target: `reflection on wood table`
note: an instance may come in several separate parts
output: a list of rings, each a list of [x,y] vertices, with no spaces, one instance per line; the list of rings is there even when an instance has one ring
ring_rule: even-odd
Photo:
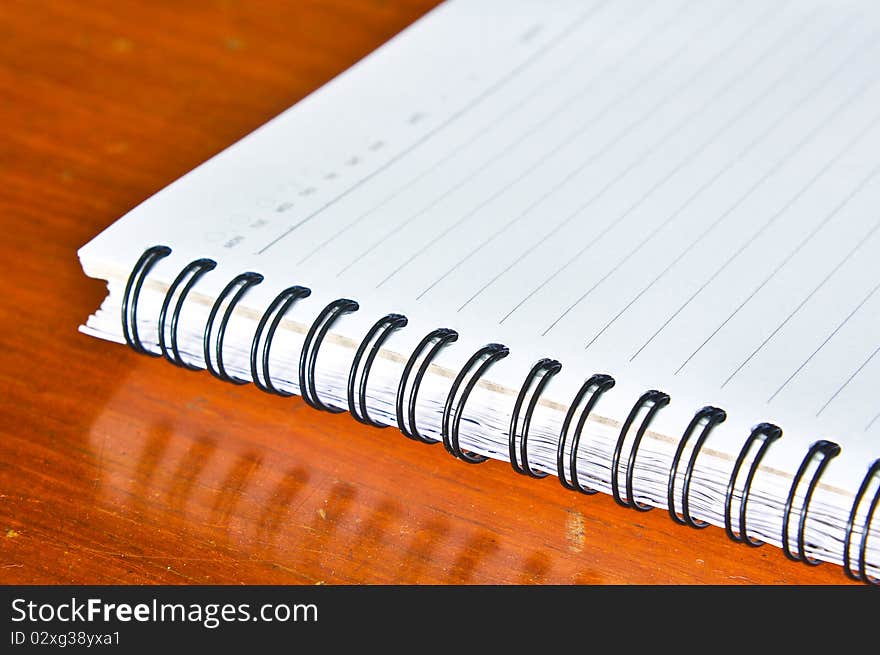
[[[82,275],[75,249],[134,205],[321,85],[431,8],[432,1],[329,0],[285,4],[226,1],[66,3],[5,0],[0,7],[4,36],[0,43],[0,200],[3,302],[0,306],[0,583],[616,583],[845,582],[839,566],[811,568],[787,561],[777,548],[748,549],[728,541],[720,528],[696,531],[673,524],[664,512],[636,513],[621,509],[607,496],[586,497],[563,490],[552,478],[538,481],[515,475],[505,463],[465,466],[442,451],[406,440],[396,431],[367,428],[347,416],[314,412],[298,399],[282,399],[183,370],[77,333],[76,328],[103,298],[103,285]]]

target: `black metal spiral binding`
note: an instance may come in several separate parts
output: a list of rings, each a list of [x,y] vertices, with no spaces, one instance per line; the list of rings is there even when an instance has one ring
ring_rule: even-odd
[[[689,498],[690,486],[696,461],[703,445],[714,427],[726,420],[726,412],[722,409],[711,406],[705,406],[697,412],[687,427],[679,443],[670,467],[667,491],[668,512],[673,521],[681,525],[687,525],[697,529],[707,528],[710,524],[693,518],[690,513]],[[681,516],[676,512],[675,493],[675,486],[679,465],[685,449],[692,436],[702,423],[702,429],[692,450],[685,471],[682,483],[681,498]]]
[[[227,373],[223,363],[223,343],[228,325],[236,305],[251,287],[261,283],[264,279],[263,275],[253,272],[247,272],[237,276],[221,291],[212,307],[204,329],[203,342],[203,354],[208,371],[218,379],[235,384],[247,384],[250,380],[245,380],[234,378]],[[221,307],[228,297],[229,301],[221,319],[212,348],[212,334],[215,321]],[[213,349],[216,366],[212,360],[211,353]]]
[[[201,277],[216,267],[214,259],[195,259],[182,269],[166,292],[158,318],[158,353],[148,350],[141,341],[137,323],[138,302],[145,281],[154,266],[173,251],[166,246],[153,246],[142,253],[127,279],[121,307],[122,330],[125,341],[134,351],[152,356],[163,356],[175,365],[196,371],[199,367],[183,361],[178,344],[178,322],[186,298]],[[794,477],[783,511],[782,546],[787,558],[813,565],[821,563],[807,554],[805,534],[811,500],[826,467],[840,452],[839,444],[824,440],[812,444]],[[782,429],[768,422],[755,425],[736,459],[725,493],[724,524],[727,535],[736,542],[758,547],[762,542],[749,536],[746,521],[749,496],[755,476],[771,444],[782,436]],[[618,505],[644,512],[652,507],[634,499],[634,473],[639,447],[655,414],[671,401],[667,394],[652,389],[638,399],[621,428],[611,462],[611,492]],[[706,406],[697,412],[683,433],[670,466],[667,490],[668,512],[676,523],[702,529],[710,525],[690,515],[689,494],[695,463],[712,429],[727,418],[723,409]],[[459,431],[468,397],[489,367],[510,353],[506,346],[492,343],[476,351],[458,372],[446,397],[441,424],[442,442],[449,453],[467,463],[482,463],[487,457],[460,448]],[[563,487],[586,494],[598,493],[579,482],[577,466],[579,445],[584,424],[602,395],[616,384],[611,375],[597,374],[588,379],[578,391],[565,416],[557,445],[557,474]],[[880,585],[867,571],[867,553],[870,528],[880,502],[880,458],[869,467],[854,500],[845,531],[843,560],[845,574],[853,580]],[[397,425],[408,438],[431,444],[439,441],[421,435],[416,425],[416,403],[422,380],[439,351],[459,338],[457,331],[442,327],[426,335],[411,354],[402,373],[395,400]],[[548,382],[562,369],[558,360],[542,359],[532,367],[518,394],[511,417],[508,442],[511,467],[518,473],[541,479],[547,474],[533,469],[528,461],[527,442],[533,413]],[[229,375],[223,364],[223,340],[234,309],[249,289],[263,281],[263,275],[251,272],[238,275],[223,288],[211,308],[203,333],[203,352],[207,369],[217,378],[237,384],[249,382]],[[369,373],[381,347],[393,332],[407,325],[406,316],[391,313],[373,324],[356,351],[348,377],[348,409],[357,421],[373,426],[386,427],[370,418],[366,404]],[[250,348],[250,376],[259,389],[282,396],[294,395],[277,388],[271,381],[269,366],[271,344],[282,319],[295,302],[312,294],[307,287],[292,286],[279,293],[259,320]],[[301,397],[314,408],[334,413],[346,411],[323,403],[316,392],[315,371],[319,349],[327,333],[342,315],[359,310],[357,301],[342,298],[329,303],[315,318],[305,337],[299,357],[298,377]],[[620,492],[619,470],[623,447],[638,415],[647,406],[647,410],[637,430],[628,454],[624,497]],[[757,442],[761,442],[747,471],[740,497],[738,532],[733,531],[733,504],[737,482],[745,461]],[[810,466],[818,459],[803,496],[795,538],[796,552],[791,549],[791,520],[797,493]],[[875,479],[879,482],[867,509],[856,556],[852,553],[858,514]],[[676,502],[676,481],[685,449],[699,431],[682,478],[678,512]],[[568,476],[564,467],[571,425],[575,424],[568,456]]]
[[[644,512],[651,510],[652,506],[638,502],[634,497],[634,470],[638,448],[647,429],[655,414],[662,408],[669,404],[671,398],[665,393],[658,390],[649,390],[640,397],[631,410],[621,429],[613,454],[611,468],[612,495],[617,503],[622,506]],[[650,405],[636,433],[628,458],[625,487],[626,499],[620,496],[618,475],[621,452],[631,426],[639,412],[645,405]]]
[[[491,343],[478,350],[466,363],[456,377],[450,389],[443,412],[441,432],[444,445],[447,451],[458,459],[470,464],[477,464],[486,461],[487,457],[463,450],[460,446],[459,439],[459,428],[467,399],[480,378],[491,365],[509,354],[509,349],[501,344]],[[453,407],[457,393],[462,384],[464,388],[453,413]],[[467,383],[463,381],[474,371]]]
[[[805,533],[806,523],[810,502],[823,472],[829,462],[839,454],[841,450],[840,446],[832,441],[821,440],[812,444],[809,449],[793,479],[791,487],[783,510],[783,526],[782,543],[785,556],[791,560],[805,563],[812,566],[820,564],[820,560],[813,559],[806,554]],[[818,456],[819,462],[811,478],[804,496],[798,524],[798,530],[796,539],[797,547],[797,552],[792,552],[790,545],[790,519],[797,490],[808,467]]]
[[[543,478],[548,474],[532,469],[528,461],[527,445],[528,435],[533,413],[544,389],[549,382],[562,368],[561,363],[556,360],[545,358],[540,360],[532,367],[523,384],[516,400],[512,414],[509,429],[509,454],[511,466],[516,473],[536,478]],[[520,437],[519,462],[517,457],[516,446],[517,430],[519,423],[519,416],[527,394],[532,384],[536,380],[532,397],[527,407],[523,422],[522,433]]]
[[[431,363],[441,349],[457,340],[459,335],[455,330],[444,328],[439,328],[426,335],[416,347],[407,362],[402,373],[396,396],[396,416],[399,429],[408,438],[427,444],[434,444],[440,441],[420,434],[416,425],[416,406],[418,392],[423,378]],[[427,353],[414,378],[408,399],[406,397],[406,388],[413,368],[427,348]],[[406,405],[407,411],[403,413]]]
[[[754,427],[739,454],[734,466],[727,488],[725,496],[725,510],[724,514],[725,530],[729,538],[738,543],[743,543],[756,548],[764,543],[748,536],[746,523],[747,503],[752,484],[758,468],[770,445],[782,436],[782,431],[778,426],[768,423],[761,423]],[[739,533],[734,532],[732,524],[732,507],[736,481],[746,457],[751,448],[752,444],[760,440],[761,444],[751,464],[742,490],[739,513]]]
[[[177,366],[191,370],[201,370],[198,366],[189,364],[182,359],[179,349],[178,338],[178,325],[181,310],[188,295],[198,280],[208,272],[216,268],[217,263],[213,259],[203,258],[191,262],[182,270],[168,289],[159,314],[158,331],[158,336],[160,348],[163,355],[168,361]],[[171,314],[170,331],[170,348],[166,341],[166,323],[168,310],[178,288],[181,288]]]
[[[880,483],[880,459],[876,459],[870,466],[862,482],[854,500],[845,531],[843,561],[845,574],[852,580],[859,581],[876,586],[880,585],[880,579],[869,575],[867,571],[867,550],[870,528],[880,500],[880,484],[879,484],[869,505],[860,540],[856,571],[852,568],[851,548],[855,524],[859,509],[868,490],[873,480],[877,478]]]
[[[598,494],[596,490],[585,487],[579,482],[577,457],[580,440],[583,428],[594,407],[604,392],[615,386],[614,378],[606,374],[597,374],[590,377],[582,386],[572,402],[566,415],[561,429],[557,447],[557,475],[560,482],[566,489],[578,491],[586,495]],[[570,451],[569,471],[570,483],[566,478],[564,464],[565,448],[569,429],[577,409],[590,391],[591,394],[581,413],[575,428]]]
[[[367,405],[367,382],[372,365],[380,349],[384,343],[393,332],[407,325],[408,320],[405,316],[391,313],[382,318],[372,326],[358,348],[352,362],[347,386],[349,411],[354,418],[362,423],[376,427],[383,428],[387,426],[371,419],[368,414]],[[367,357],[358,383],[357,376],[361,361],[368,347],[371,343],[373,344]],[[357,398],[355,398],[355,391],[357,387]]]
[[[307,334],[302,346],[299,361],[299,378],[300,394],[304,401],[314,408],[332,413],[341,413],[346,410],[327,405],[320,400],[317,391],[315,379],[315,370],[318,353],[324,338],[332,326],[341,316],[359,310],[358,302],[349,299],[341,298],[328,304],[315,319]]]
[[[136,352],[158,358],[162,353],[155,353],[144,347],[140,339],[137,324],[137,312],[139,296],[144,282],[148,274],[158,261],[168,256],[172,251],[168,246],[154,246],[146,249],[134,266],[127,280],[121,307],[121,312],[123,335],[126,342]]]
[[[285,397],[295,395],[277,388],[272,382],[269,368],[271,344],[277,329],[286,313],[297,300],[307,298],[311,293],[310,289],[300,286],[292,286],[281,291],[272,302],[262,316],[257,326],[250,350],[250,368],[253,381],[256,386],[263,391]],[[259,345],[267,325],[269,324],[267,335],[260,350]],[[258,362],[261,362],[262,374],[262,381],[258,370]],[[271,316],[271,324],[268,323]]]

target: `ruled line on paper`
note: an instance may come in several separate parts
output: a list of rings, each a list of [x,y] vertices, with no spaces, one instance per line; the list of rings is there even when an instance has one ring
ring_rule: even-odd
[[[865,427],[864,431],[866,432],[871,429],[871,428],[880,418],[880,412],[877,413],[869,422]]]
[[[778,333],[834,276],[846,263],[860,249],[870,240],[880,227],[879,222],[849,251],[840,259],[834,267],[807,295],[786,317],[752,352],[743,362],[739,364],[725,380],[719,388],[723,389]]]
[[[551,74],[541,78],[537,86],[533,87],[514,102],[510,104],[499,114],[494,116],[475,131],[467,138],[415,176],[389,194],[318,244],[298,261],[296,265],[302,265],[331,243],[419,182],[466,150],[490,134],[512,115],[526,107],[531,101],[539,97],[543,90],[570,74],[570,69],[589,52],[597,49],[615,34],[616,29],[632,18],[626,12],[601,38],[591,42]],[[578,26],[579,27],[609,4],[610,0],[603,0],[595,5],[592,10]],[[638,8],[634,4],[630,9]]]
[[[801,97],[773,121],[709,179],[699,187],[680,205],[671,213],[670,218],[677,217],[699,197],[747,155],[755,147],[761,143],[786,119],[789,112],[810,99],[815,92],[820,90],[821,86],[817,86]],[[646,293],[654,287],[657,283],[729,216],[730,212],[723,213],[699,235],[686,246],[667,266],[633,297],[586,343],[585,350],[589,348]],[[823,50],[840,30],[834,32],[818,47],[813,50],[812,55],[798,62],[786,70],[765,87],[764,94],[798,69],[806,65]],[[847,21],[842,26],[849,26]]]
[[[866,296],[861,301],[847,316],[842,322],[838,324],[835,328],[807,358],[776,390],[766,401],[769,405],[779,394],[835,336],[864,305],[870,300],[880,287],[879,281]]]
[[[673,214],[679,214],[706,190],[712,186],[718,179],[748,153],[751,148],[757,145],[783,121],[786,115],[782,115],[756,139],[755,139],[709,181],[703,185],[684,202]],[[501,325],[531,298],[570,265],[591,248],[600,239],[605,236],[613,224],[604,229],[583,248],[568,260],[549,277],[531,291],[528,295],[523,298],[499,321]],[[792,110],[810,98],[812,94],[821,89],[822,84],[820,83],[796,102],[792,104]],[[669,266],[654,280],[644,289],[642,293],[655,284],[673,266]],[[717,226],[726,215],[722,215],[701,237],[705,236]],[[817,48],[814,54],[834,39],[835,33],[830,36]],[[777,82],[791,73],[790,69],[777,78]],[[800,62],[793,68],[798,68],[804,62]],[[598,336],[589,342],[588,346],[592,344]],[[590,204],[586,203],[578,212]],[[683,257],[683,253],[673,264]],[[610,323],[602,331],[610,327]],[[734,207],[729,210],[733,211]]]
[[[728,44],[713,56],[684,82],[644,114],[617,137],[571,170],[511,220],[482,241],[437,278],[415,298],[419,300],[478,252],[536,209],[542,203],[566,185],[586,168],[631,133],[634,127],[641,124],[701,76],[713,68],[718,61],[727,56],[759,25],[766,21],[769,15],[780,8],[780,5],[761,15],[743,30]],[[723,85],[696,109],[687,114],[662,136],[639,155],[633,158],[628,166],[603,188],[607,190],[653,154],[663,145],[691,123],[694,117],[698,116],[725,94],[747,74],[742,70],[736,77]],[[759,64],[757,59],[749,69],[753,68]],[[676,170],[684,166],[683,162]]]
[[[513,179],[488,196],[424,245],[415,251],[376,285],[376,289],[380,288],[439,241],[507,191],[552,158],[556,154],[570,145],[573,140],[581,135],[601,116],[643,85],[646,80],[655,75],[672,61],[686,52],[689,43],[685,42],[664,59],[623,93],[602,109],[599,113],[582,122],[576,130],[569,134],[525,169]],[[627,126],[623,131],[615,137],[614,142],[618,142],[639,124],[648,118],[664,102],[661,102],[643,115],[643,117]]]
[[[502,158],[507,153],[543,128],[556,116],[570,107],[570,104],[590,91],[598,80],[613,72],[626,60],[634,56],[649,42],[671,25],[678,14],[676,13],[659,26],[647,31],[638,41],[597,73],[589,78],[575,93],[569,95],[541,118],[519,133],[500,150],[461,177],[452,185],[446,188],[415,212],[386,231],[366,248],[360,251],[355,258],[338,271],[336,278],[340,276],[383,244],[392,235],[401,230],[469,182],[474,176],[478,175]],[[590,115],[593,121],[601,114]],[[582,124],[589,124],[588,120]]]
[[[508,72],[469,102],[446,118],[411,144],[397,153],[374,170],[358,180],[286,230],[255,253],[261,255],[294,231],[314,218],[406,156],[434,137],[506,85],[528,67],[544,56],[574,32],[591,15],[592,7],[572,22],[558,38],[539,47],[522,62]]]
[[[622,177],[622,174],[604,186],[595,194],[535,243],[512,258],[507,266],[485,283],[464,302],[456,311],[460,312],[508,272],[524,257],[530,252],[538,248],[574,219]],[[750,146],[706,183],[670,216],[670,220],[679,214],[703,191],[716,181],[720,176],[752,147],[761,141],[770,132],[769,128],[757,138],[751,142]],[[765,92],[773,88],[778,82],[804,63],[800,61],[779,76],[765,88]],[[504,316],[498,323],[501,324],[532,295],[544,287],[549,280],[545,280],[542,284]],[[600,238],[605,235],[614,224],[604,229],[581,250],[575,256],[571,261],[585,252]],[[786,34],[771,49],[776,47],[803,28],[806,21]],[[585,347],[588,347],[624,312],[620,313],[604,327]],[[625,211],[624,215],[635,209],[643,201],[645,196]],[[647,289],[646,287],[627,307],[636,301]],[[770,127],[774,127],[783,119],[781,118]],[[769,51],[759,58],[765,58]],[[566,262],[563,269],[570,263]],[[816,48],[817,52],[822,48]]]
[[[683,362],[673,374],[677,375],[749,302],[826,226],[832,219],[862,191],[880,172],[880,166],[873,169],[869,174],[860,180],[857,184],[833,210],[824,217],[822,221],[783,258],[773,270],[722,322]],[[869,125],[846,144],[798,193],[796,197],[779,212],[784,213],[826,173],[837,163],[842,156],[850,150],[855,143],[864,139],[869,132],[876,127],[880,118],[880,114],[874,116]]]
[[[862,371],[873,359],[880,351],[880,346],[878,346],[869,356],[846,380],[831,396],[819,410],[815,415],[818,419],[819,416]]]
[[[812,129],[793,148],[753,185],[736,202],[727,212],[731,212],[758,188],[774,175],[792,158],[802,149],[844,109],[859,95],[868,88],[866,83],[853,94],[843,100]],[[718,277],[741,252],[764,233],[781,214],[777,213],[755,233],[719,268],[678,308],[663,323],[649,338],[630,358],[630,362],[640,355],[673,320],[713,281]],[[858,51],[852,55],[829,77],[833,77]]]
[[[646,202],[651,196],[713,144],[725,132],[747,115],[763,98],[763,94],[773,87],[772,83],[763,90],[754,96],[744,107],[717,130],[696,149],[691,151],[688,156],[645,192],[618,217],[614,224],[615,226]],[[680,216],[680,210],[671,214],[613,266],[586,291],[567,307],[540,333],[544,337],[572,311],[664,229]],[[763,61],[768,53],[774,49],[777,43],[759,56],[748,69],[743,71],[708,102],[700,111],[719,98],[724,96],[730,89]],[[583,248],[562,266],[550,279],[556,275],[588,251]]]

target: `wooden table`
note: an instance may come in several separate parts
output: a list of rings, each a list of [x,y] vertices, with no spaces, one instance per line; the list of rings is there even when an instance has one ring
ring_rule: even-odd
[[[4,0],[0,5],[0,195],[2,286],[0,317],[0,583],[845,583],[840,567],[811,568],[787,561],[776,548],[750,549],[730,542],[719,528],[697,531],[674,524],[664,512],[637,513],[618,508],[608,496],[586,497],[563,490],[553,478],[538,481],[515,475],[506,464],[463,465],[438,448],[412,443],[395,431],[366,428],[346,415],[333,416],[311,410],[298,399],[273,398],[251,387],[235,387],[79,334],[76,329],[103,298],[103,285],[82,275],[75,250],[134,205],[327,81],[428,10],[434,1],[328,0],[281,4],[224,0],[189,2],[103,0],[85,3]]]

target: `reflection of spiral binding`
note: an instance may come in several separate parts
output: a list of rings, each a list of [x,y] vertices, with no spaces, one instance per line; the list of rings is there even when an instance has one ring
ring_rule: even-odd
[[[872,522],[880,500],[880,458],[871,464],[862,482],[854,500],[845,530],[843,563],[846,575],[855,581],[862,581],[874,585],[880,585],[880,579],[870,576],[867,571],[867,554],[868,538]],[[878,486],[868,508],[863,525],[857,559],[857,569],[853,570],[851,555],[855,524],[860,506],[872,483],[876,478]]]
[[[480,378],[493,363],[507,356],[509,352],[508,347],[495,343],[491,343],[478,350],[466,363],[456,377],[449,392],[442,415],[441,432],[444,445],[447,451],[457,458],[467,463],[474,464],[481,463],[487,460],[485,456],[463,450],[460,446],[459,439],[459,429],[467,399]],[[456,404],[457,391],[464,385],[462,392]],[[470,374],[470,379],[465,382]]]
[[[806,521],[811,500],[822,473],[830,461],[840,453],[841,449],[838,444],[824,440],[820,440],[811,445],[798,470],[794,477],[784,509],[783,516],[783,528],[782,539],[783,551],[787,558],[814,566],[821,562],[810,557],[806,553],[805,535]],[[804,495],[798,523],[798,530],[796,538],[797,552],[792,552],[790,545],[790,520],[795,498],[802,479],[811,463],[817,459],[819,460]]]
[[[668,511],[672,519],[677,523],[690,526],[697,529],[708,527],[709,523],[695,519],[691,516],[689,507],[690,487],[696,461],[704,443],[715,426],[726,419],[726,413],[720,408],[707,406],[697,412],[687,427],[679,443],[671,464],[668,478],[667,497]],[[702,423],[702,429],[698,438],[692,449],[683,478],[681,496],[681,516],[676,512],[675,493],[675,485],[679,464],[686,446],[692,435]]]
[[[747,504],[751,487],[761,461],[765,455],[770,445],[782,436],[782,431],[779,427],[769,423],[762,423],[754,427],[749,437],[740,452],[734,466],[727,488],[725,496],[725,530],[729,538],[739,543],[745,543],[751,546],[760,546],[763,542],[748,537],[746,524]],[[748,471],[741,495],[739,515],[738,533],[734,531],[732,523],[732,506],[736,483],[741,469],[746,457],[752,446],[756,441],[762,441]]]
[[[179,367],[199,369],[182,358],[178,342],[179,319],[185,300],[200,278],[216,267],[216,261],[205,258],[192,261],[183,268],[166,291],[158,317],[158,353],[145,348],[138,329],[138,303],[145,281],[156,264],[172,253],[166,245],[146,249],[128,276],[121,304],[122,333],[126,343],[138,353],[164,357]],[[840,451],[838,444],[820,440],[811,446],[793,479],[783,513],[782,543],[785,556],[811,565],[819,562],[806,554],[806,530],[810,503],[826,466]],[[705,407],[695,414],[679,441],[668,472],[667,499],[669,515],[676,523],[702,529],[710,524],[690,516],[690,490],[696,461],[712,429],[727,418],[724,409]],[[639,447],[655,414],[671,401],[667,394],[652,389],[638,399],[621,427],[611,461],[611,490],[617,504],[644,512],[652,507],[634,499],[634,474]],[[756,473],[771,444],[782,436],[781,429],[767,422],[755,426],[737,456],[725,493],[724,530],[732,540],[754,546],[763,543],[747,535],[747,503]],[[591,376],[577,392],[566,413],[557,444],[556,472],[563,487],[586,494],[597,493],[579,481],[578,460],[582,431],[598,400],[616,384],[610,375],[600,374]],[[510,353],[506,346],[490,343],[473,354],[458,372],[446,397],[441,420],[441,436],[446,450],[466,463],[481,463],[488,458],[460,448],[459,431],[468,397],[489,367]],[[396,423],[406,437],[429,444],[439,441],[422,435],[415,424],[419,388],[428,369],[441,350],[459,339],[457,331],[443,327],[427,334],[414,349],[403,368],[395,399]],[[880,459],[871,465],[854,500],[845,531],[843,564],[846,574],[853,579],[880,585],[867,571],[867,552],[870,527],[880,502]],[[511,466],[519,473],[539,478],[547,474],[533,469],[528,461],[528,437],[532,416],[547,384],[562,368],[558,360],[542,359],[532,367],[520,390],[512,411],[508,439]],[[240,384],[251,381],[230,376],[223,364],[224,337],[235,308],[250,288],[264,281],[261,274],[249,272],[237,276],[224,287],[212,305],[203,333],[202,347],[206,368],[219,379]],[[270,375],[270,350],[278,327],[294,303],[311,295],[311,289],[293,285],[278,294],[259,319],[249,352],[250,378],[259,389],[282,396],[293,395],[275,386]],[[401,314],[389,314],[374,324],[357,347],[347,381],[348,409],[355,419],[372,426],[385,427],[370,417],[367,410],[367,383],[374,360],[390,335],[408,323]],[[359,310],[357,301],[342,298],[329,303],[312,322],[303,341],[298,362],[299,392],[306,404],[335,413],[345,410],[327,405],[318,397],[315,374],[318,352],[326,335],[341,316]],[[759,442],[740,493],[737,531],[733,524],[733,506],[739,475],[751,450]],[[791,517],[805,474],[816,463],[801,499],[794,552],[791,548]],[[646,409],[627,454],[624,495],[620,491],[620,467],[623,450],[638,415]],[[875,480],[878,486],[866,510],[855,556],[856,523],[866,496]],[[676,484],[685,449],[696,434],[683,476],[680,493],[676,494]]]
[[[637,453],[642,440],[647,429],[655,414],[670,402],[670,397],[662,391],[650,390],[642,395],[633,407],[622,426],[613,454],[611,468],[611,474],[612,494],[616,502],[622,506],[640,511],[647,511],[653,508],[634,499],[634,472]],[[643,418],[633,441],[628,458],[625,485],[626,499],[621,496],[619,488],[619,467],[622,449],[630,429],[638,414],[643,407],[648,407],[648,411]]]
[[[537,478],[546,477],[546,473],[533,470],[528,462],[527,443],[532,416],[543,390],[549,381],[561,370],[562,366],[558,361],[550,359],[542,359],[535,364],[527,376],[516,400],[512,414],[509,429],[509,455],[512,468],[518,473]],[[520,437],[520,453],[518,462],[516,450],[516,440],[518,431],[520,412],[525,401],[527,394],[534,384],[533,393],[522,422],[522,433]]]
[[[407,318],[399,314],[389,314],[381,319],[370,329],[357,350],[352,363],[347,386],[349,411],[355,419],[362,423],[376,427],[383,428],[387,426],[371,419],[368,414],[366,403],[367,382],[372,365],[382,345],[393,332],[407,325]],[[373,344],[367,357],[358,383],[357,379],[360,363],[367,348],[371,343]],[[354,393],[357,386],[357,394]]]
[[[582,430],[591,412],[603,393],[615,386],[614,378],[606,374],[596,374],[591,377],[583,384],[570,405],[562,426],[557,446],[557,475],[562,486],[570,490],[576,490],[588,496],[598,492],[584,486],[579,482],[577,457]],[[565,450],[568,432],[576,411],[589,392],[589,397],[581,412],[575,428],[570,449],[569,470],[570,482],[566,479],[564,463]]]

